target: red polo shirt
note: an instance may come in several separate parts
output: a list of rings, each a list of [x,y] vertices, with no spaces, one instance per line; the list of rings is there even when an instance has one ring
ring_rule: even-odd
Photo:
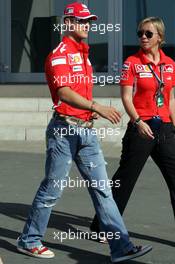
[[[152,117],[158,115],[161,117],[164,122],[170,122],[170,113],[169,109],[170,93],[173,86],[175,86],[175,64],[173,60],[169,57],[164,54],[162,50],[159,50],[160,54],[160,62],[156,65],[150,61],[145,55],[142,50],[138,50],[140,51],[134,55],[127,58],[123,65],[120,84],[122,86],[130,86],[134,87],[133,103],[139,116],[144,120],[150,119]],[[163,69],[163,80],[165,85],[163,90],[164,100],[164,105],[161,107],[157,107],[155,96],[156,92],[158,88],[158,81],[152,73],[147,64],[151,64],[154,71],[160,77],[160,64],[164,64]]]
[[[74,41],[68,37],[63,37],[63,39],[56,49],[51,52],[48,56],[46,60],[45,67],[45,71],[46,77],[51,94],[55,110],[59,113],[76,117],[85,120],[89,120],[92,114],[90,111],[84,110],[79,109],[71,106],[66,103],[60,101],[56,91],[62,87],[69,87],[76,92],[88,100],[92,100],[92,92],[93,84],[92,71],[92,67],[90,62],[88,58],[88,53],[89,47],[85,42],[78,43]]]

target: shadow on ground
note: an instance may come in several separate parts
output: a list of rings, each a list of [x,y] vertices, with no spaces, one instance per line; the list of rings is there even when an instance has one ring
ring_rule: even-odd
[[[50,248],[55,249],[59,251],[67,252],[69,255],[69,257],[77,261],[77,264],[81,263],[85,264],[94,263],[92,264],[102,263],[100,264],[110,263],[109,258],[104,255],[76,248],[66,245],[55,243],[48,242],[44,244]],[[60,212],[53,210],[51,218],[48,227],[56,229],[60,231],[68,232],[68,230],[74,231],[75,229],[73,225],[84,227],[89,227],[92,219],[87,217],[83,217],[78,215],[69,214],[64,212]],[[25,221],[30,210],[30,206],[25,204],[9,203],[0,203],[0,213],[4,215],[18,220]],[[0,240],[0,246],[5,249],[12,252],[17,253],[16,247],[6,240],[11,239],[17,240],[15,239],[21,234],[14,230],[6,229],[4,228],[0,228],[0,235],[4,238]],[[130,232],[130,236],[134,238],[155,242],[170,246],[175,247],[175,242],[174,242],[156,237]],[[126,263],[135,264],[143,263],[144,262],[131,261]]]

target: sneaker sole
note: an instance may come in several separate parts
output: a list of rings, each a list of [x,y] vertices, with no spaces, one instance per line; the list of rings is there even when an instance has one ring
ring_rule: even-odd
[[[38,258],[52,258],[56,255],[54,253],[51,255],[41,255],[37,254],[39,255],[35,254],[34,254],[22,248],[17,247],[17,249],[19,252],[24,254],[27,255]]]
[[[125,261],[133,259],[144,255],[148,253],[152,250],[152,246],[144,246],[141,251],[138,252],[134,254],[127,256],[116,258],[114,262],[113,260],[112,263],[116,263]]]

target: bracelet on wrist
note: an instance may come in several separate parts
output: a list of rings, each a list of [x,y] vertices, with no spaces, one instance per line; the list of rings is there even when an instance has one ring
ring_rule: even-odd
[[[138,117],[134,122],[133,124],[136,126],[138,125],[141,120],[141,117]]]
[[[94,106],[96,103],[96,101],[92,101],[91,108],[90,106],[90,111],[93,112],[95,111]]]

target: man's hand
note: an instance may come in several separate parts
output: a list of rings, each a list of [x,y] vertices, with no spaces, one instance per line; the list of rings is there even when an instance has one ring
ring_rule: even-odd
[[[99,119],[100,117],[100,115],[95,112],[92,112],[92,117],[91,115],[92,119]]]
[[[154,139],[154,135],[149,125],[145,122],[141,120],[137,125],[137,128],[141,136],[145,138]]]
[[[93,106],[93,110],[97,113],[102,117],[109,120],[112,124],[118,124],[116,123],[120,122],[121,118],[121,114],[120,112],[115,109],[117,108],[105,106],[95,103]]]
[[[108,119],[111,123],[115,124],[119,122],[121,118],[121,114],[113,107],[104,106],[92,101],[90,101],[80,95],[76,92],[70,89],[70,87],[63,87],[59,89],[58,90],[58,95],[61,101],[65,102],[70,105],[77,108],[82,109],[89,110],[93,112],[92,116],[94,115],[98,116],[99,115],[104,118]],[[95,115],[94,113],[95,111]]]

